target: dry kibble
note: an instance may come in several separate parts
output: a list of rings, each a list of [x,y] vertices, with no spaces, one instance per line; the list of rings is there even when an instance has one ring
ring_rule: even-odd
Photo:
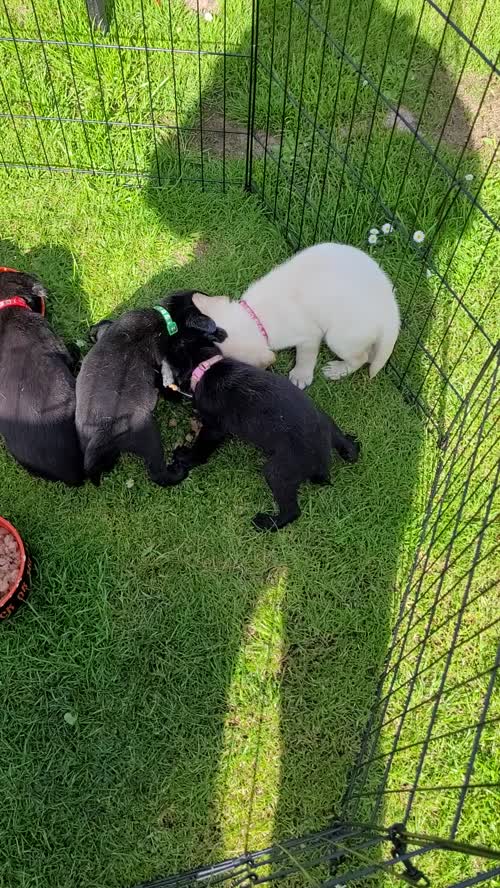
[[[171,428],[175,428],[177,425],[177,421],[175,418],[171,418],[168,423],[168,426]]]
[[[14,584],[17,578],[20,562],[20,553],[15,538],[4,528],[0,528],[0,594],[5,594]]]
[[[193,440],[193,435],[191,434],[187,434],[185,437],[185,441],[189,443],[191,443]]]

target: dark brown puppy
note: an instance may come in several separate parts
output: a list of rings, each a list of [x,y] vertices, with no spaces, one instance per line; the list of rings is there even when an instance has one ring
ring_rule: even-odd
[[[83,461],[75,427],[75,381],[73,373],[74,361],[63,342],[56,336],[43,316],[46,292],[42,284],[30,275],[10,270],[2,270],[0,274],[0,433],[9,451],[19,463],[31,473],[47,480],[59,480],[69,485],[80,485],[83,480]]]

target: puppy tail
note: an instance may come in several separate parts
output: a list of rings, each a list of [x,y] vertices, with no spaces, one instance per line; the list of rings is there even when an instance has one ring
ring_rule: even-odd
[[[112,468],[118,457],[118,452],[110,439],[110,433],[109,429],[104,428],[97,431],[88,444],[84,456],[84,467],[85,475],[98,487],[101,475],[104,471],[108,471]]]
[[[399,310],[395,299],[393,299],[388,315],[385,319],[384,326],[380,335],[374,345],[369,371],[370,378],[374,378],[377,373],[385,366],[391,355],[398,337],[400,328],[400,319]]]

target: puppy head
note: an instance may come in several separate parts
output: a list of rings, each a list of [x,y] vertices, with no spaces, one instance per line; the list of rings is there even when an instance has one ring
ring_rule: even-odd
[[[227,336],[226,331],[218,325],[212,318],[201,311],[195,303],[194,297],[206,296],[195,291],[179,291],[171,294],[161,301],[162,305],[169,310],[178,327],[179,332],[184,339],[193,341],[202,337],[212,343],[223,343]],[[205,298],[210,299],[207,295]]]
[[[204,315],[208,315],[219,325],[227,330],[227,337],[220,348],[224,356],[233,358],[263,369],[269,367],[275,360],[275,354],[269,347],[266,340],[256,325],[245,312],[238,301],[232,300],[225,296],[210,296],[197,292],[193,296],[193,303]]]
[[[46,289],[36,278],[23,272],[15,271],[6,271],[0,273],[0,299],[10,298],[18,296],[25,300],[33,312],[43,315],[45,314],[45,306],[47,295]]]
[[[112,325],[113,321],[106,319],[97,323],[90,328],[89,333],[90,338],[93,343],[96,343]]]

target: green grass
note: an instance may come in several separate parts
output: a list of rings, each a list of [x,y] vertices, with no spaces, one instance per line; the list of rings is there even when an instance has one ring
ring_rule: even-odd
[[[34,556],[37,572],[30,604],[1,634],[3,741],[2,831],[19,837],[16,845],[4,846],[2,869],[8,886],[46,884],[122,885],[266,842],[273,836],[318,827],[339,802],[386,647],[390,606],[400,538],[409,516],[420,452],[422,426],[385,375],[372,384],[363,374],[334,387],[318,376],[312,396],[363,440],[363,460],[356,469],[336,467],[332,488],[302,491],[302,520],[278,536],[263,537],[254,533],[249,518],[270,503],[254,452],[234,443],[177,490],[161,491],[148,484],[142,465],[126,459],[98,490],[71,491],[31,479],[1,452],[2,511],[19,526]],[[39,179],[36,191],[20,176],[16,183],[16,209],[3,212],[2,229],[13,237],[2,244],[4,260],[38,272],[50,287],[49,315],[54,324],[74,339],[84,335],[88,323],[130,301],[154,301],[158,292],[180,285],[236,292],[284,254],[284,245],[253,199],[236,194],[214,197],[174,189],[163,196],[171,225],[160,225],[140,193],[99,182]],[[178,428],[167,427],[172,408],[160,407],[167,450],[188,426],[188,412],[177,409]],[[255,798],[251,803],[253,772],[258,749]],[[194,254],[201,240],[205,248],[201,259]],[[77,717],[74,726],[65,722],[67,712]]]
[[[18,525],[37,564],[30,603],[0,634],[1,727],[0,828],[7,837],[0,853],[0,884],[13,888],[120,886],[210,861],[322,826],[338,807],[368,714],[400,592],[404,587],[436,458],[435,439],[385,373],[370,384],[364,372],[333,386],[318,373],[311,396],[362,441],[363,457],[356,467],[335,466],[332,488],[302,490],[302,519],[275,537],[258,537],[249,525],[252,514],[271,505],[255,452],[233,443],[178,489],[163,492],[147,483],[142,465],[125,459],[100,488],[71,491],[30,479],[0,450],[0,512]],[[256,152],[253,171],[254,196],[232,187],[223,195],[216,179],[242,186],[245,172],[244,150],[229,140],[223,157],[220,141],[185,130],[180,136],[182,178],[205,179],[206,190],[169,185],[180,175],[175,123],[198,129],[200,85],[204,120],[221,111],[225,83],[227,127],[244,127],[248,111],[250,9],[242,0],[228,0],[225,13],[206,23],[176,1],[144,3],[147,44],[175,48],[228,49],[242,55],[207,56],[152,54],[117,49],[0,44],[2,112],[85,118],[89,124],[0,118],[0,161],[126,171],[152,177],[136,190],[102,177],[2,172],[0,262],[37,273],[50,288],[49,319],[67,339],[85,339],[90,323],[135,304],[149,304],[168,289],[191,286],[236,295],[291,251],[280,230],[294,242],[333,237],[367,248],[368,229],[387,221],[379,205],[343,165],[342,153],[399,219],[400,228],[371,251],[395,281],[405,320],[393,364],[443,431],[489,351],[484,337],[471,334],[470,311],[495,336],[494,291],[499,242],[465,195],[448,194],[449,178],[407,134],[388,130],[383,103],[328,49],[320,88],[321,39],[311,26],[303,81],[306,16],[294,5],[291,28],[293,52],[288,58],[288,5],[278,0],[273,59],[275,71],[321,127],[327,129],[338,88],[333,154],[279,88],[260,67],[256,91],[255,128],[274,137],[267,162]],[[449,139],[435,143],[464,61],[467,87],[456,110],[460,124],[471,120],[484,79],[479,59],[448,32],[422,121],[423,133],[458,178],[473,173],[470,189],[493,216],[499,209],[498,169],[489,167],[492,146],[486,137],[463,154]],[[383,59],[395,1],[357,2],[345,48],[359,62],[371,14],[362,70],[397,102],[420,10],[408,0],[401,0],[384,71]],[[402,102],[418,117],[441,40],[442,20],[426,5]],[[16,36],[65,39],[57,4],[39,0],[35,8],[15,0],[8,7]],[[139,3],[118,0],[108,36],[95,34],[96,42],[142,45],[146,36]],[[453,770],[459,781],[472,736],[468,732],[454,745],[433,746],[423,776],[428,783]],[[498,821],[488,793],[465,810],[463,837],[492,844]],[[420,801],[413,826],[445,833],[456,797]],[[438,729],[444,731],[478,716],[484,682],[439,714]],[[491,660],[493,637],[488,632],[453,663],[449,679]],[[189,428],[189,413],[162,405],[159,412],[167,453]],[[90,38],[81,6],[61,0],[67,38],[78,43]],[[270,61],[273,5],[260,1],[259,58]],[[415,771],[417,755],[410,749],[393,760],[391,787],[403,786]],[[494,731],[487,728],[478,768],[484,780],[494,780]],[[474,40],[492,55],[494,9],[487,3]],[[469,872],[470,863],[434,862],[436,883]],[[401,742],[409,746],[421,739],[426,721],[408,717]],[[473,2],[451,14],[470,35],[479,5]],[[341,44],[348,5],[334,6],[329,28]],[[464,299],[460,305],[425,270],[431,262]],[[487,594],[466,615],[480,625],[495,604]],[[395,792],[386,808],[386,822],[399,820],[406,798]],[[446,388],[435,366],[415,344],[420,336],[456,389]],[[450,644],[450,626],[436,636],[424,656],[431,658]],[[149,123],[154,112],[156,149],[151,130],[94,123],[101,120]],[[429,256],[407,244],[416,227],[425,231]],[[473,592],[488,586],[491,567],[479,569]],[[460,607],[463,583],[450,593],[449,610]],[[445,578],[450,587],[468,561],[464,557]],[[417,701],[436,685],[423,681],[414,688]],[[391,729],[380,740],[380,752],[391,747]],[[473,498],[465,513],[477,530]],[[289,370],[292,355],[281,355],[279,370]],[[2,8],[0,35],[11,34]],[[314,3],[315,14],[324,21],[325,3]],[[402,671],[402,682],[411,675],[413,657]]]

